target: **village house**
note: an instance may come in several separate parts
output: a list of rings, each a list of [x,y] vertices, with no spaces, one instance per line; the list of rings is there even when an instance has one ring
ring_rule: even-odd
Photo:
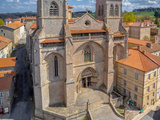
[[[0,58],[5,58],[10,57],[10,55],[12,52],[12,40],[4,37],[0,36]]]
[[[15,70],[16,58],[14,57],[12,58],[1,58],[0,61],[0,114],[3,114],[10,113],[10,112],[12,108],[13,99],[14,93],[15,75]]]
[[[136,107],[140,109],[144,109],[155,103],[160,97],[159,95],[160,91],[160,68],[160,57],[153,55],[144,51],[142,51],[139,49],[129,49],[129,57],[125,59],[120,59],[122,60],[117,61],[118,70],[117,75],[117,88],[119,92],[130,99],[130,103],[132,101]]]
[[[7,25],[5,25],[0,27],[0,35],[4,37],[8,38],[12,40],[13,44],[16,44],[21,38],[25,36],[25,34],[24,23],[14,22],[15,23],[11,23]]]
[[[7,25],[13,22],[13,19],[9,18],[5,19],[4,23],[5,21],[5,25]]]

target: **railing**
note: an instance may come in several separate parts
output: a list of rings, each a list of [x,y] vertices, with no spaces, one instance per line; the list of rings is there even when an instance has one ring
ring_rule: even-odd
[[[96,39],[100,38],[105,39],[107,37],[105,35],[102,35],[98,36],[87,36],[77,37],[73,37],[73,40],[79,40],[92,39]]]

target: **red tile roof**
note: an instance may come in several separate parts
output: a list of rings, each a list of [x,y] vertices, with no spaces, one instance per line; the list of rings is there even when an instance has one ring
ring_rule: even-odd
[[[118,37],[126,37],[126,35],[119,34],[115,34],[114,36],[115,38]]]
[[[13,57],[9,58],[1,58],[0,61],[0,68],[5,67],[15,67],[16,61],[16,57]]]
[[[36,17],[32,17],[28,16],[29,17],[23,17],[20,19],[31,20],[36,20]]]
[[[142,22],[138,22],[126,23],[122,23],[123,26],[128,27],[130,26],[139,27],[143,24],[142,28],[143,27],[144,27],[156,25],[157,24],[155,24],[150,21],[146,21]]]
[[[67,7],[72,9],[74,7],[71,6],[69,6]]]
[[[5,74],[8,74],[8,76],[13,76],[11,77],[15,76],[15,72],[13,71],[8,71],[6,72],[0,72],[0,79],[2,76],[3,78]]]
[[[147,72],[148,71],[149,71],[158,67],[159,65],[153,61],[150,57],[151,55],[149,53],[145,54],[144,55],[141,51],[137,50],[129,49],[129,57],[125,59],[118,60],[117,62],[123,64],[127,66],[129,66],[136,69]],[[159,56],[153,56],[158,59],[157,57]]]
[[[12,19],[11,18],[7,18],[7,19],[4,20],[6,21],[11,21]]]
[[[24,23],[16,22],[12,22],[14,23],[11,23],[7,25],[4,26],[11,28],[16,29],[24,25]]]
[[[46,44],[49,43],[47,44],[52,43],[58,43],[65,42],[64,39],[49,39],[42,41],[41,44]]]
[[[5,78],[0,78],[0,90],[7,90],[11,88],[12,82],[13,77],[3,77]]]
[[[103,31],[103,33],[107,31],[103,29],[90,29],[88,30],[71,30],[71,34],[75,34],[86,33],[102,33]]]
[[[146,41],[138,39],[132,38],[128,38],[128,42],[131,43],[139,45],[144,46],[148,43],[152,43],[153,42],[147,41]]]
[[[36,29],[37,27],[37,23],[35,23],[31,25],[30,28],[32,29]]]
[[[0,49],[4,48],[6,46],[11,42],[13,41],[9,39],[2,36],[0,36]]]

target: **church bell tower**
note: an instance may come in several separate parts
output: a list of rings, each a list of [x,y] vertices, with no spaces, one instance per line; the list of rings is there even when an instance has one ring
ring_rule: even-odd
[[[67,4],[66,0],[38,0],[37,3],[37,25],[38,29],[39,29],[43,28],[45,33],[45,36],[48,37],[62,37],[64,34],[64,24],[66,24],[66,14]]]
[[[114,32],[118,32],[119,30],[119,25],[122,21],[122,0],[96,0],[96,19],[101,20],[102,20],[110,26],[112,31]]]

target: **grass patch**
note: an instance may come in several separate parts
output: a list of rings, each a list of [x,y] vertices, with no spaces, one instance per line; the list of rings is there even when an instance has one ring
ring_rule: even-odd
[[[13,52],[12,50],[11,57],[15,57],[16,55],[16,50],[14,50]]]
[[[119,108],[116,108],[117,110],[120,114],[124,114],[124,110]]]
[[[86,117],[85,117],[81,120],[90,120]]]
[[[135,11],[137,12],[133,12],[137,17],[137,19],[143,19],[145,15],[148,15],[146,14],[150,15],[151,18],[155,18],[154,13],[155,12],[143,12]]]

